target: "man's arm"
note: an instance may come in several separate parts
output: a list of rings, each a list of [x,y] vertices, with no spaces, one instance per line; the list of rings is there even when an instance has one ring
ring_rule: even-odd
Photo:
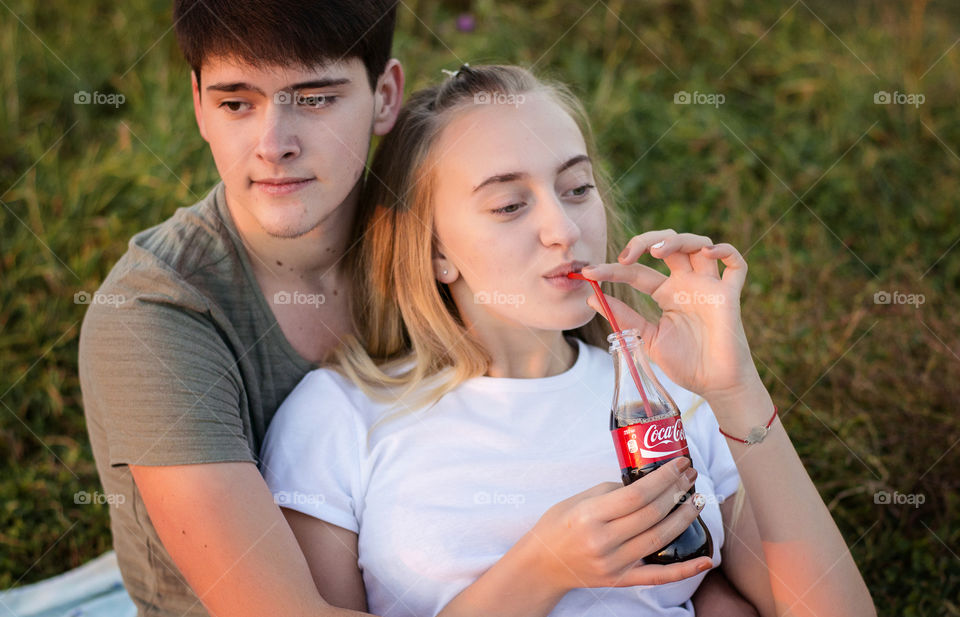
[[[251,463],[213,463],[206,464],[163,466],[131,466],[131,471],[154,526],[167,551],[208,611],[215,617],[262,617],[266,615],[282,615],[286,617],[357,616],[363,613],[333,607],[321,597],[296,539],[255,465]]]

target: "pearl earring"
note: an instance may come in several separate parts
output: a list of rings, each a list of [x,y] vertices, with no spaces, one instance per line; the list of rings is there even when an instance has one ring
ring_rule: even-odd
[[[442,271],[442,275],[446,276],[448,272],[446,269]]]

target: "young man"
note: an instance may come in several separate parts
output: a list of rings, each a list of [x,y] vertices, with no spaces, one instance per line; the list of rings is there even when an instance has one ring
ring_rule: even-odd
[[[350,247],[357,198],[372,135],[390,131],[401,103],[405,75],[398,61],[390,58],[396,0],[253,1],[176,0],[173,17],[178,40],[191,69],[194,105],[200,134],[208,142],[222,180],[202,201],[135,237],[98,292],[124,298],[120,304],[90,304],[80,338],[80,377],[90,438],[105,493],[116,495],[110,514],[114,542],[125,585],[141,616],[304,616],[360,614],[330,607],[317,592],[317,582],[331,583],[328,572],[311,572],[295,536],[259,474],[257,452],[275,410],[293,387],[351,330],[350,283],[344,256]],[[295,495],[290,499],[309,499],[321,496]]]
[[[196,120],[223,180],[202,201],[136,236],[99,291],[124,296],[122,305],[92,305],[85,318],[80,341],[80,375],[88,428],[104,492],[123,496],[111,510],[112,533],[126,588],[143,615],[229,615],[319,615],[324,606],[296,540],[258,472],[257,452],[275,409],[296,383],[350,330],[349,286],[343,268],[371,136],[389,132],[399,111],[404,81],[402,67],[390,55],[395,16],[392,0],[339,0],[292,2],[177,0],[173,19],[181,48],[191,67]]]

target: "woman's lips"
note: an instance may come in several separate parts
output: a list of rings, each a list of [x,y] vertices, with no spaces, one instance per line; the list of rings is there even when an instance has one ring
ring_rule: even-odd
[[[551,286],[564,291],[571,291],[579,288],[586,282],[582,280],[571,279],[564,275],[557,275],[559,276],[543,277]]]

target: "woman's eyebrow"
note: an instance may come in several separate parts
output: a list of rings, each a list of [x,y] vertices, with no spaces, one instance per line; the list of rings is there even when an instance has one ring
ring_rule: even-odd
[[[524,178],[530,175],[525,172],[510,172],[508,173],[494,175],[489,177],[475,187],[472,192],[475,193],[488,184],[510,182]],[[559,174],[571,167],[585,161],[590,163],[590,159],[586,154],[581,154],[573,157],[560,165],[555,173]]]

